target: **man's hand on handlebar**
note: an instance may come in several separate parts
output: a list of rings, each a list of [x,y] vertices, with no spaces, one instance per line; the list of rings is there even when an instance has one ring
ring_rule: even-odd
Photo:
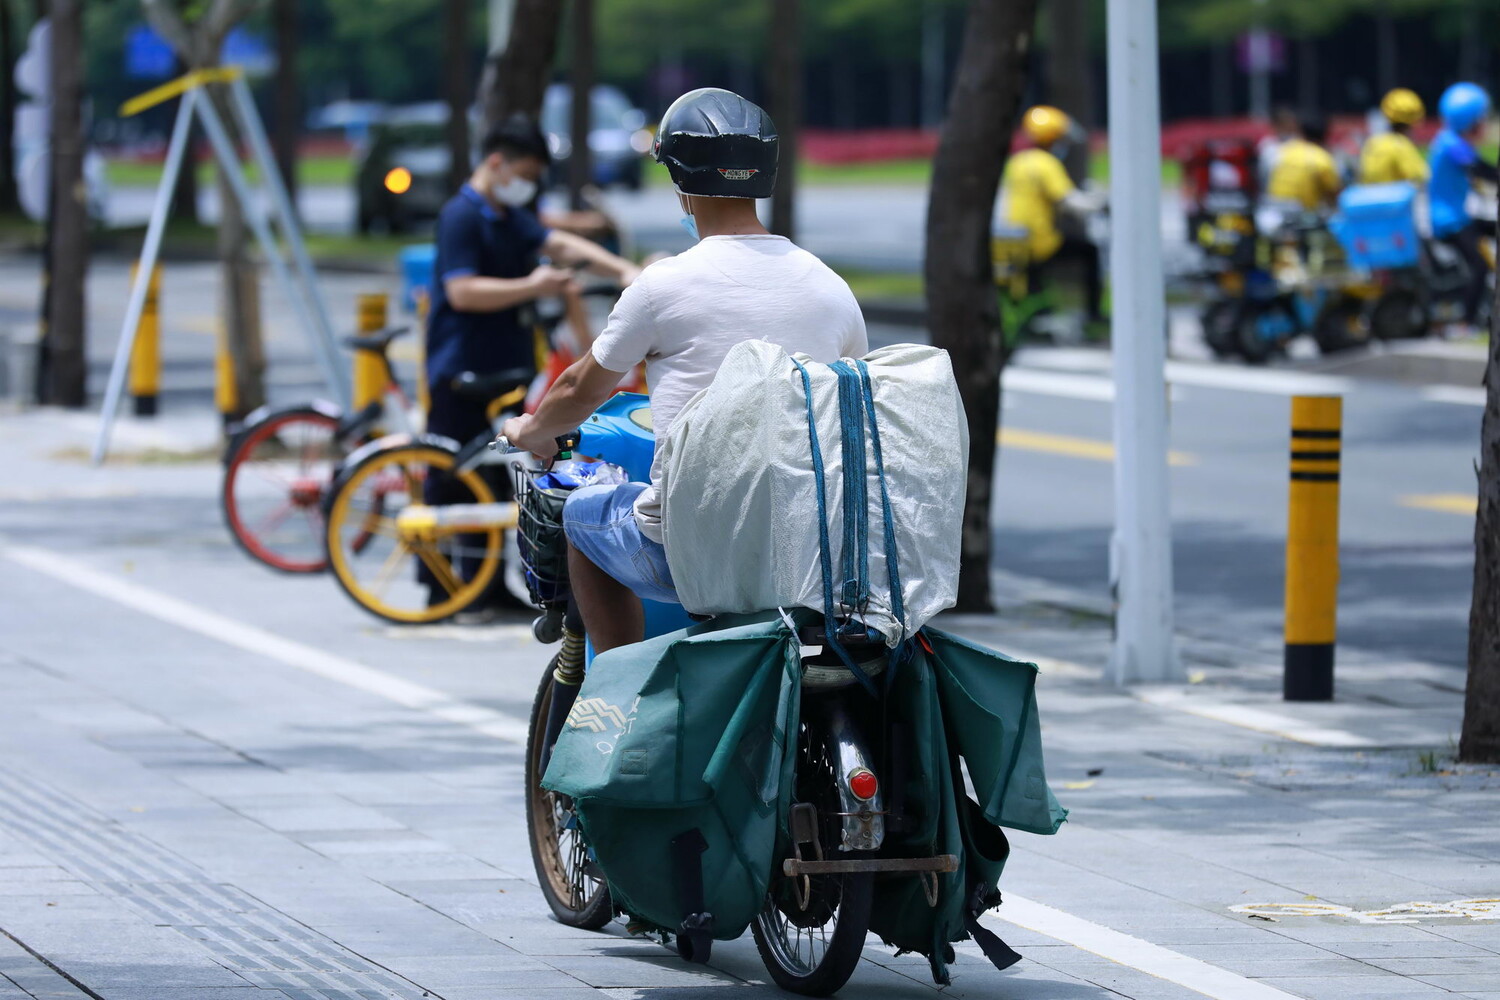
[[[533,421],[530,415],[522,415],[506,420],[502,426],[501,436],[511,447],[532,453],[540,460],[547,461],[555,457],[558,452],[556,437],[535,433],[532,427]]]

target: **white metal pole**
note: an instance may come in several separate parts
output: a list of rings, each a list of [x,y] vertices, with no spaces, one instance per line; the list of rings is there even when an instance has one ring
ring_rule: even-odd
[[[141,256],[128,299],[126,313],[108,382],[92,456],[92,464],[99,465],[106,455],[114,421],[118,415],[133,347],[151,278],[159,253],[165,226],[170,211],[172,198],[184,156],[198,92],[189,89],[182,97],[147,230]]]
[[[1115,522],[1109,566],[1116,598],[1116,635],[1107,675],[1114,684],[1174,682],[1183,673],[1175,652],[1167,454],[1167,400],[1164,370],[1166,349],[1160,206],[1160,128],[1156,0],[1107,0],[1108,50],[1111,234],[1115,244],[1109,259],[1113,296],[1112,342],[1115,389]]]
[[[492,56],[502,54],[508,45],[514,14],[515,0],[488,0],[488,54]]]
[[[324,373],[341,406],[347,411],[352,407],[352,391],[347,366],[342,364],[328,313],[291,199],[282,178],[248,86],[240,75],[231,84],[237,118],[250,145],[272,199],[272,205],[291,251],[296,267],[295,271],[314,325],[306,331],[324,369]]]
[[[248,223],[270,265],[283,294],[295,312],[299,323],[316,342],[315,327],[307,305],[298,290],[280,250],[276,243],[261,205],[253,200],[234,147],[212,102],[206,96],[199,106],[200,116],[216,157],[218,166],[229,183]],[[343,383],[334,380],[336,373],[328,372],[332,385],[338,386]]]

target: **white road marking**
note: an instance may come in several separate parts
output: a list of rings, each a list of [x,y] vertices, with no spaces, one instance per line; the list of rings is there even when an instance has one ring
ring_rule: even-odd
[[[1430,385],[1420,389],[1420,396],[1426,401],[1482,407],[1486,405],[1487,390],[1483,387],[1477,387],[1446,385]]]
[[[1171,384],[1196,386],[1284,396],[1301,395],[1346,395],[1353,391],[1355,384],[1353,379],[1291,371],[1223,365],[1208,365],[1169,361],[1166,364],[1166,378]]]
[[[111,499],[138,496],[140,491],[131,487],[86,485],[84,486],[49,489],[36,489],[18,488],[0,489],[0,501],[11,502],[44,502],[66,500],[78,500]]]
[[[981,918],[991,922],[1002,920],[1047,936],[1115,962],[1197,992],[1214,1000],[1300,1000],[1296,996],[1202,961],[1006,891],[1003,906]]]
[[[1003,390],[1093,401],[1112,401],[1114,397],[1114,386],[1110,380],[1103,377],[1020,367],[1006,367],[1002,375]]]
[[[1294,741],[1317,746],[1334,747],[1364,747],[1379,742],[1344,730],[1321,727],[1286,716],[1245,705],[1208,701],[1184,688],[1171,686],[1142,686],[1130,689],[1133,696],[1146,703]]]
[[[1165,380],[1173,386],[1193,386],[1282,396],[1301,395],[1347,395],[1356,388],[1354,379],[1290,370],[1246,367],[1234,365],[1168,361],[1165,366]],[[1101,352],[1068,352],[1028,353],[1022,366],[1009,366],[1003,374],[1008,383],[1019,372],[1027,373],[1020,378],[1038,377],[1032,391],[1092,399],[1113,399],[1109,355]],[[1028,387],[1023,381],[1014,387],[1026,392]],[[1050,374],[1055,381],[1038,378]]]
[[[0,545],[0,555],[65,583],[185,629],[324,678],[514,744],[524,745],[528,728],[527,720],[463,701],[433,689],[193,605],[146,586],[104,573],[66,556],[30,546]]]

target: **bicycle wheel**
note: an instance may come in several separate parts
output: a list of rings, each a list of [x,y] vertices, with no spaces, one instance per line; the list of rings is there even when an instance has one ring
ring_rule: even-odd
[[[231,536],[247,554],[268,566],[286,573],[315,573],[325,570],[323,501],[335,471],[347,452],[337,434],[339,422],[337,416],[310,406],[272,412],[237,435],[226,458],[220,505]]]
[[[499,570],[504,532],[500,526],[425,540],[401,537],[397,529],[397,515],[411,503],[422,503],[429,490],[441,492],[448,503],[494,503],[493,490],[475,470],[458,471],[454,453],[434,443],[413,442],[387,446],[356,458],[335,484],[328,509],[327,548],[328,563],[341,587],[356,603],[381,618],[406,625],[440,621],[469,606],[484,593]]]
[[[872,871],[796,878],[783,876],[778,858],[763,908],[751,925],[756,945],[766,969],[780,988],[807,996],[829,996],[841,988],[856,969],[869,926],[874,880]],[[830,855],[842,838],[836,764],[826,744],[804,723],[799,741],[795,800],[815,804],[819,817],[819,838]],[[839,857],[858,857],[862,855],[843,853]]]
[[[562,924],[585,929],[600,929],[612,919],[613,907],[607,886],[592,865],[570,802],[567,798],[541,788],[541,762],[546,748],[542,745],[552,700],[554,657],[547,667],[532,707],[526,750],[526,820],[534,866],[543,894],[556,917]]]

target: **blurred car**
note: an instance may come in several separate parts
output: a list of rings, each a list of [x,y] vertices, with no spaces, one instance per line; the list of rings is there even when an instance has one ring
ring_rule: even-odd
[[[619,184],[631,190],[639,190],[642,182],[642,160],[652,147],[653,135],[645,128],[646,117],[643,111],[634,107],[622,91],[610,85],[596,85],[592,90],[590,131],[588,141],[592,159],[593,182],[602,188]],[[554,184],[565,183],[573,145],[570,136],[571,114],[571,90],[567,84],[551,84],[545,93],[541,121],[553,158],[552,180]]]
[[[431,223],[452,193],[446,186],[450,159],[445,130],[449,112],[445,102],[427,102],[389,108],[372,126],[356,171],[358,232],[382,231],[400,233]],[[592,91],[592,128],[589,136],[594,184],[603,187],[619,184],[636,191],[642,184],[642,162],[654,139],[645,125],[645,115],[616,87],[598,84]],[[540,123],[554,159],[549,185],[565,185],[572,146],[570,138],[571,91],[566,84],[552,84],[546,91]],[[470,134],[477,141],[482,132],[477,122],[471,122]]]
[[[444,102],[427,102],[389,108],[370,129],[368,144],[364,148],[356,168],[357,224],[360,234],[375,231],[403,233],[432,222],[452,192],[446,185],[451,158],[446,138],[447,106]]]

